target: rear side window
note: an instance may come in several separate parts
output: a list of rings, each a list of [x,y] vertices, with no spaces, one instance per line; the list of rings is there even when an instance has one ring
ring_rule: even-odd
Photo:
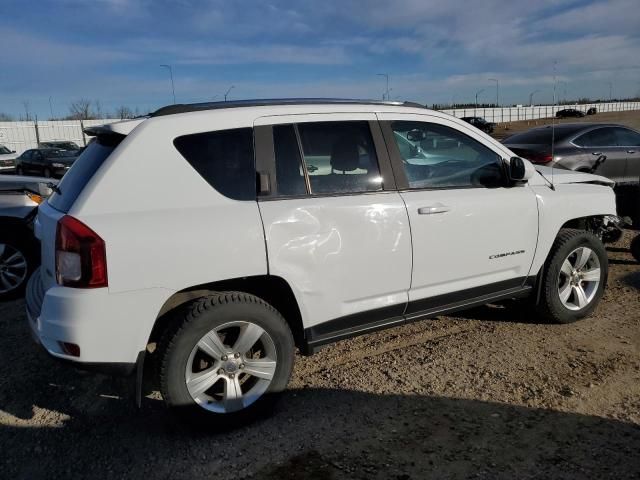
[[[332,122],[302,123],[297,125],[303,154],[304,163],[308,177],[312,194],[325,194],[352,193],[382,190],[382,179],[380,175],[377,158],[368,122],[354,121],[352,122]]]
[[[53,207],[58,210],[67,213],[85,186],[108,157],[126,136],[115,134],[111,135],[99,136],[92,141],[75,161],[72,167],[64,176],[58,186],[58,193],[53,193],[47,202]]]
[[[195,170],[216,190],[227,197],[238,200],[256,200],[256,176],[253,143],[253,132],[251,128],[242,128],[187,135],[179,137],[174,140],[174,145],[180,153]]]
[[[579,137],[572,142],[582,147],[592,147],[617,146],[617,140],[614,132],[612,128],[600,128],[598,129],[592,130]]]

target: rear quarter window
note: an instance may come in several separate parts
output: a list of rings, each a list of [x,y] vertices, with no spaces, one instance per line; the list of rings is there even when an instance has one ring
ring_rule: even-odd
[[[111,134],[97,137],[92,141],[75,161],[72,167],[64,176],[58,185],[58,193],[53,193],[47,202],[54,208],[63,212],[68,212],[73,204],[89,181],[104,162],[126,136],[115,134]]]
[[[237,200],[256,200],[256,177],[252,128],[240,128],[187,135],[179,137],[174,140],[175,147],[185,159],[212,187],[225,196]]]

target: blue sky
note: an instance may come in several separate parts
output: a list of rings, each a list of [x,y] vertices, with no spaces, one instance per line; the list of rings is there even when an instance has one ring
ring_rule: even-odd
[[[99,101],[104,111],[112,111],[121,104],[147,111],[172,102],[168,71],[158,65],[172,64],[178,103],[219,99],[232,84],[229,99],[303,96],[326,97],[381,98],[385,80],[376,73],[389,73],[391,80],[391,98],[427,103],[446,102],[473,102],[477,90],[484,89],[479,101],[495,101],[495,83],[488,78],[500,79],[501,103],[527,103],[530,92],[537,90],[536,102],[551,102],[555,61],[560,96],[606,98],[612,81],[614,96],[633,96],[640,90],[640,9],[636,0],[587,1],[529,0],[496,1],[388,0],[257,1],[185,0],[0,0],[0,111],[18,116],[24,113],[24,100],[40,118],[48,118],[50,95],[55,115],[66,115],[71,101],[82,97]]]

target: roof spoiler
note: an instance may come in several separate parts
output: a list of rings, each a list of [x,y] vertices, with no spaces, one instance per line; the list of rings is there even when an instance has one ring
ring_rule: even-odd
[[[90,126],[84,128],[83,131],[87,136],[112,135],[127,135],[136,127],[145,120],[148,118],[146,117],[141,117],[135,119],[119,121],[114,123]]]

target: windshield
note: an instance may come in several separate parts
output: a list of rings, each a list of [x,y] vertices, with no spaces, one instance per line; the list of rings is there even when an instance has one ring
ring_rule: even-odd
[[[99,168],[122,140],[124,136],[115,134],[99,137],[88,145],[59,183],[57,191],[48,200],[49,204],[56,209],[63,212],[68,212],[71,207],[84,188]]]

